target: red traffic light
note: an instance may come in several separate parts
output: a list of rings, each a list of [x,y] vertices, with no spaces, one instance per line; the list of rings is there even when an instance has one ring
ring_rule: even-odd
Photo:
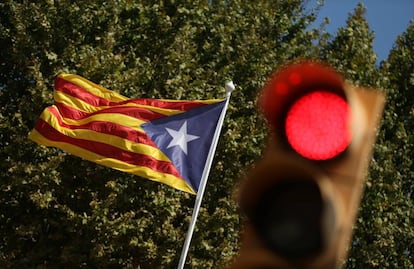
[[[246,216],[241,248],[238,256],[232,264],[230,269],[275,268],[292,268],[315,269],[340,268],[346,256],[363,189],[364,178],[372,151],[385,99],[383,94],[378,91],[355,86],[344,81],[341,75],[331,68],[321,63],[308,61],[289,65],[274,74],[262,90],[258,106],[272,129],[266,149],[261,159],[256,162],[246,175],[240,187],[239,206]]]
[[[349,125],[351,110],[349,105],[343,97],[328,91],[318,90],[309,93],[297,99],[290,107],[287,112],[284,125],[286,138],[291,147],[303,157],[314,160],[325,160],[333,158],[343,152],[348,146],[351,140],[351,133]]]
[[[271,79],[264,88],[259,103],[261,109],[267,120],[277,134],[295,151],[303,157],[313,160],[326,160],[336,157],[347,149],[351,141],[352,136],[351,127],[351,109],[347,101],[343,86],[343,79],[340,74],[331,68],[318,62],[310,61],[292,64],[275,73]]]

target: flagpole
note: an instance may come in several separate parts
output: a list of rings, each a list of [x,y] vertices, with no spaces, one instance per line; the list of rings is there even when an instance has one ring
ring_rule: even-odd
[[[215,132],[213,137],[212,142],[207,158],[203,171],[198,191],[196,197],[195,203],[192,216],[183,247],[178,265],[178,269],[183,269],[184,267],[190,244],[194,230],[195,225],[198,215],[204,193],[206,186],[212,163],[214,157],[220,134],[229,102],[231,94],[235,87],[232,81],[228,81],[225,85],[226,91],[226,101],[223,109],[220,115]]]

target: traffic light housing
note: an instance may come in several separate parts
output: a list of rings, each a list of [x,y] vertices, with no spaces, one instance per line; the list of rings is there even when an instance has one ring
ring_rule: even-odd
[[[235,269],[249,268],[312,269],[329,269],[338,268],[345,259],[364,186],[364,179],[371,155],[385,99],[384,95],[379,91],[357,87],[346,82],[339,73],[327,65],[313,61],[304,61],[288,65],[273,75],[263,89],[259,98],[259,107],[270,127],[269,141],[263,155],[246,174],[239,191],[239,202],[241,210],[246,216],[240,253],[230,268]]]

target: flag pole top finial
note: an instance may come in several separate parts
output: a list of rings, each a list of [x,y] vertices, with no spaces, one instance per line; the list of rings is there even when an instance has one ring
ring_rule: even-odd
[[[226,81],[225,85],[226,93],[227,94],[231,94],[231,91],[232,93],[235,89],[235,86],[233,82],[234,81],[229,80],[231,81]]]

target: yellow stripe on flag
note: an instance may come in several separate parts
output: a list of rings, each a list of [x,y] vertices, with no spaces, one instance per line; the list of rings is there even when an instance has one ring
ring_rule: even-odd
[[[109,158],[96,154],[92,152],[68,143],[52,141],[42,136],[38,131],[34,129],[29,135],[30,139],[42,145],[47,146],[51,146],[59,148],[69,153],[80,157],[84,159],[89,161],[125,172],[133,174],[149,179],[153,181],[164,183],[177,189],[183,191],[190,193],[195,194],[191,187],[182,179],[166,173],[158,172],[146,167],[133,165],[120,161],[116,159]]]
[[[113,108],[115,107],[119,108],[126,107],[134,107],[141,108],[167,116],[170,116],[185,112],[181,110],[161,108],[148,105],[143,105],[131,102],[126,103],[121,105],[111,106],[94,106],[82,100],[60,91],[54,90],[54,98],[56,102],[64,104],[68,106],[86,113],[92,113],[109,108]]]
[[[115,102],[119,102],[127,100],[129,100],[130,99],[113,91],[111,91],[86,79],[80,76],[72,74],[60,74],[58,77],[62,78],[78,86],[95,95],[108,100],[108,101]]]
[[[141,133],[145,133],[143,129],[140,126],[144,123],[146,123],[146,121],[139,119],[126,115],[118,113],[98,113],[78,120],[67,118],[62,116],[62,122],[66,124],[77,126],[87,124],[95,121],[99,121],[112,123],[127,127],[133,130]],[[57,111],[59,111],[55,105],[52,105]]]
[[[40,118],[42,119],[50,125],[56,130],[64,135],[72,138],[81,139],[97,142],[108,144],[117,148],[135,153],[147,155],[152,157],[158,160],[167,161],[171,161],[157,148],[153,147],[149,145],[133,142],[124,138],[118,136],[97,132],[92,130],[84,129],[73,129],[62,127],[59,123],[55,116],[47,109],[41,114]]]

